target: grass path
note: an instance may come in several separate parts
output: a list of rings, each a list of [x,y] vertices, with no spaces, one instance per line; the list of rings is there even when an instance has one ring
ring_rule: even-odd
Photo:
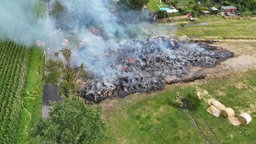
[[[32,118],[32,114],[30,113],[28,109],[27,110],[24,104],[24,102],[26,99],[30,99],[34,101],[38,96],[38,91],[32,90],[32,91],[35,94],[33,94],[29,93],[32,92],[30,91],[27,92],[26,97],[23,98],[22,103],[22,108],[26,111],[29,116],[29,119],[27,124],[24,129],[24,132],[27,136],[28,134],[28,130],[27,129],[30,123]]]
[[[29,141],[29,137],[28,133],[30,129],[34,126],[40,118],[41,117],[42,103],[43,89],[44,81],[43,76],[44,78],[44,59],[43,50],[35,47],[31,49],[31,54],[28,72],[25,89],[24,96],[22,103],[21,115],[20,115],[19,136],[17,142],[19,144],[28,143]]]

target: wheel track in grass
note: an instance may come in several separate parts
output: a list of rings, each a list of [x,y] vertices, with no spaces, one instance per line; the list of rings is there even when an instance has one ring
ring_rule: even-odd
[[[221,144],[221,142],[216,135],[210,126],[199,112],[198,113],[199,115],[204,124],[214,137],[218,143],[219,144]]]
[[[199,124],[195,118],[192,114],[193,113],[189,112],[188,113],[193,123],[201,135],[204,139],[206,143],[206,144],[210,144],[209,140],[205,134],[204,133]]]
[[[199,118],[195,118],[191,112],[188,112],[190,118],[200,134],[203,138],[207,144],[210,144],[211,143],[210,138],[211,137],[215,138],[214,139],[214,141],[217,141],[214,143],[221,144],[221,142],[216,135],[210,126],[199,112],[197,112],[197,113],[199,117]],[[201,125],[200,124],[198,121],[200,119],[203,124],[203,126]],[[208,136],[205,134],[209,133],[211,135],[209,136],[208,134]],[[207,129],[205,130],[203,130],[203,127]]]

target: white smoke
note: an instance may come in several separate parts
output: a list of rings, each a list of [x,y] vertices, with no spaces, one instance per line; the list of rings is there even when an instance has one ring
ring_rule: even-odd
[[[19,43],[27,45],[30,45],[35,44],[35,41],[44,39],[44,33],[45,19],[46,18],[41,15],[39,18],[38,14],[39,14],[38,8],[44,3],[39,2],[39,0],[5,0],[7,1],[2,1],[0,7],[0,40],[10,40]]]

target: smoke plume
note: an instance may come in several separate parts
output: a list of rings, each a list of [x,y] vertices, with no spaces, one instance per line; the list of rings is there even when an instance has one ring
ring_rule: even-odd
[[[0,25],[0,40],[10,40],[19,43],[27,45],[31,45],[35,43],[36,40],[44,39],[44,32],[45,18],[40,16],[39,14],[40,8],[40,6],[41,8],[43,3],[39,3],[38,0],[30,0],[28,1],[24,0],[6,0],[8,1],[1,2],[0,9],[0,18],[1,16]]]

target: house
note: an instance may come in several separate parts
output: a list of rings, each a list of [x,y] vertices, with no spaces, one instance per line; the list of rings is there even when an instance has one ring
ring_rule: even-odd
[[[235,13],[237,9],[236,7],[232,6],[221,6],[220,11],[220,12],[229,13]]]

